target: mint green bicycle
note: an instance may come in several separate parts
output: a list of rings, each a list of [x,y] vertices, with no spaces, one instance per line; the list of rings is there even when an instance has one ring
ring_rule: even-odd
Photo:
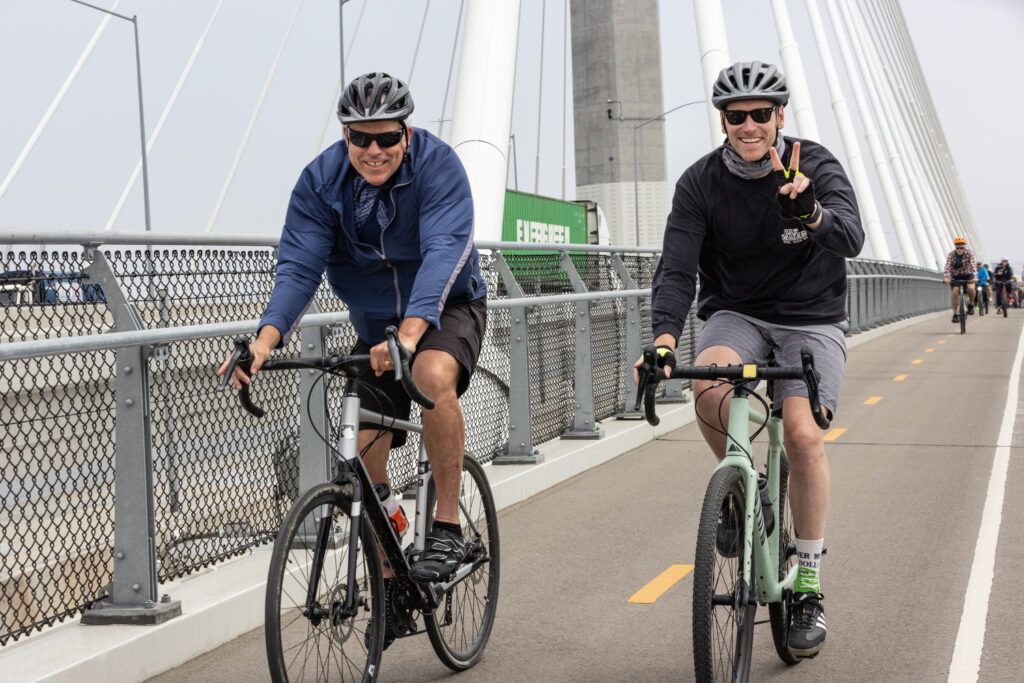
[[[821,412],[813,353],[806,348],[801,351],[802,366],[785,368],[770,365],[676,366],[670,378],[721,380],[733,385],[729,413],[726,456],[714,470],[704,497],[696,544],[692,613],[694,670],[697,681],[728,681],[743,683],[749,680],[756,606],[767,605],[775,649],[779,657],[790,666],[801,661],[788,652],[789,602],[797,572],[795,534],[787,500],[789,465],[782,439],[782,419],[771,415],[766,401],[752,390],[758,380],[800,379],[806,383],[815,421],[824,430],[830,422]],[[654,426],[660,421],[655,412],[655,393],[658,381],[665,378],[663,369],[657,367],[654,347],[647,347],[639,371],[637,411],[643,398],[646,419]],[[767,429],[769,442],[764,476],[756,471],[752,442],[763,429]],[[749,403],[752,396],[763,405],[763,412]],[[757,428],[750,434],[751,423]]]

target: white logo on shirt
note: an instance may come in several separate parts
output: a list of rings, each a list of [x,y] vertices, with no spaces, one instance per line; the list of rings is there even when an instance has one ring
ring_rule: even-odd
[[[782,233],[781,237],[784,244],[797,244],[808,239],[807,231],[803,228],[785,228]]]

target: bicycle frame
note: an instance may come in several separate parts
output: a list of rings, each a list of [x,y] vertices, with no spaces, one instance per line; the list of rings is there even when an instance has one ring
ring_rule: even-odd
[[[779,547],[778,536],[781,532],[781,515],[785,512],[778,506],[781,464],[787,457],[782,440],[782,419],[768,416],[751,406],[748,396],[750,390],[739,383],[730,402],[727,453],[715,470],[732,467],[741,471],[746,482],[746,518],[744,526],[743,601],[749,601],[749,593],[752,586],[760,604],[782,602],[784,590],[791,589],[796,579],[797,569],[795,565],[782,581],[777,578],[779,563]],[[769,438],[767,464],[768,489],[773,502],[774,527],[771,534],[766,534],[765,522],[758,489],[757,473],[754,467],[752,445],[749,434],[750,423],[766,426]],[[751,559],[756,552],[757,582],[751,582]]]
[[[351,588],[357,577],[357,553],[361,526],[364,516],[371,525],[381,550],[390,566],[397,574],[404,575],[409,571],[408,559],[394,530],[382,506],[373,493],[373,484],[359,453],[358,442],[359,422],[392,426],[422,435],[422,424],[387,416],[362,408],[354,389],[350,386],[343,397],[338,445],[338,457],[345,462],[345,467],[334,480],[338,484],[347,483],[352,485],[351,530],[348,542],[348,588],[344,610],[346,614],[354,614],[356,591]],[[432,475],[425,447],[421,438],[418,449],[416,501],[413,548],[416,552],[424,550],[426,537],[428,488]],[[413,583],[431,612],[438,607],[445,593],[472,573],[481,563],[476,561],[464,565],[447,581],[423,586]],[[314,548],[315,569],[319,570],[323,565],[324,556],[329,545],[330,519],[322,518],[316,535],[318,546]],[[315,592],[319,582],[319,575],[314,575],[310,582],[307,597],[307,610],[316,602]]]

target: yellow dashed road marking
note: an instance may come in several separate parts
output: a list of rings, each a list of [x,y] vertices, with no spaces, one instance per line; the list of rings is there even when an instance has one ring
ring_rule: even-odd
[[[628,603],[652,604],[671,587],[694,569],[694,565],[674,564],[667,569],[628,599]]]
[[[878,403],[884,397],[878,396],[872,396],[865,401],[863,405],[874,405]]]
[[[912,365],[917,365],[923,363],[923,359],[916,359],[911,362]]]
[[[944,344],[945,342],[945,340],[940,340],[936,343],[940,344]]]
[[[904,374],[902,374],[895,377],[894,376],[894,381],[902,381],[906,379],[908,375]]]
[[[824,441],[834,441],[840,436],[848,429],[844,428],[835,428],[830,431],[824,436]]]
[[[926,354],[927,353],[930,353],[934,351],[934,349],[932,348],[929,348],[925,349]]]

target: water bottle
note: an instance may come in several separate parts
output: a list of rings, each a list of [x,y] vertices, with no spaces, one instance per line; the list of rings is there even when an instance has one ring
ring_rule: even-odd
[[[758,473],[758,486],[760,498],[765,525],[766,535],[770,535],[774,529],[775,523],[773,509],[773,505],[768,488],[768,481],[766,476],[762,473]]]
[[[391,525],[399,539],[401,541],[408,526],[408,521],[396,497],[386,482],[379,482],[374,485],[374,489],[389,518]]]

